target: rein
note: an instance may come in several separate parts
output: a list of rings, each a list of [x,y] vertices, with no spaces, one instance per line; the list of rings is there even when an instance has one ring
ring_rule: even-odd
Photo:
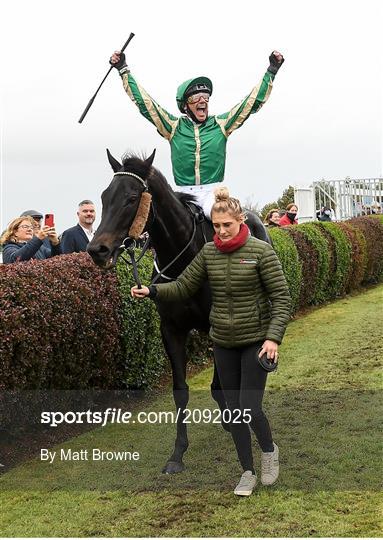
[[[124,253],[121,254],[122,259],[126,262],[128,266],[131,265],[134,279],[139,289],[142,287],[138,272],[138,264],[146,252],[149,246],[150,242],[150,237],[148,236],[138,258],[139,259],[135,259],[135,254],[134,250],[136,247],[136,240],[129,237],[125,238],[123,242],[119,248],[124,249],[130,258],[130,261],[124,257]]]
[[[136,221],[138,221],[138,211],[130,229],[128,235],[123,241],[120,247],[121,250],[126,252],[130,259],[123,258],[127,264],[132,266],[133,275],[138,288],[142,288],[138,273],[138,264],[148,249],[150,241],[150,237],[147,238],[138,259],[135,258],[136,239],[131,237],[130,234]],[[159,269],[156,257],[154,259],[154,266],[157,273],[152,280],[151,284],[155,284],[160,277],[170,281],[176,279],[171,277],[166,276],[165,273],[186,251],[190,246],[195,238],[197,227],[197,223],[202,223],[204,241],[207,241],[203,225],[204,219],[202,211],[197,214],[193,212],[189,204],[185,203],[193,218],[193,231],[190,239],[184,248],[177,254],[175,258],[168,263],[162,270]],[[148,185],[141,177],[134,173],[122,171],[114,173],[114,176],[123,175],[131,176],[136,179],[142,184],[144,191],[141,196],[143,198],[144,193],[148,193]],[[155,220],[155,213],[154,206],[151,201],[150,201],[140,234],[145,226],[149,215],[150,205],[152,206],[153,212],[153,224]]]
[[[192,235],[189,241],[185,247],[178,254],[172,261],[161,270],[159,269],[155,259],[155,267],[158,273],[157,274],[151,281],[151,285],[155,283],[161,277],[166,279],[170,281],[171,280],[175,279],[177,278],[172,278],[165,275],[164,272],[168,270],[183,254],[190,246],[194,239],[196,232],[196,222],[195,215],[193,215],[193,230]],[[189,209],[191,211],[190,206]]]
[[[205,218],[202,208],[198,213],[194,213],[188,203],[185,203],[186,208],[187,207],[193,218],[193,230],[192,235],[189,241],[186,245],[176,257],[167,265],[161,270],[159,268],[157,264],[156,259],[154,259],[154,264],[157,274],[152,280],[151,284],[153,284],[161,277],[170,281],[177,278],[167,276],[163,273],[167,270],[183,255],[190,246],[194,239],[197,229],[197,224],[202,224],[202,232],[205,244],[207,241],[204,225]]]

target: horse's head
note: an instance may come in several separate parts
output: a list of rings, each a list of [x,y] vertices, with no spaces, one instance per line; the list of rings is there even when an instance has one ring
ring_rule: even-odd
[[[110,184],[102,194],[102,213],[101,222],[92,240],[88,245],[87,250],[96,264],[103,268],[109,268],[115,265],[121,250],[121,244],[128,236],[136,216],[142,200],[142,194],[147,191],[147,183],[155,153],[155,149],[149,158],[141,159],[135,156],[124,157],[122,165],[107,150],[108,160],[114,172],[113,178]]]

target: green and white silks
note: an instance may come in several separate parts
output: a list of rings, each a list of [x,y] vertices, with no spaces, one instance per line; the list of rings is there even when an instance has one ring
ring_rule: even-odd
[[[174,179],[177,186],[194,186],[214,184],[223,180],[225,169],[227,139],[232,132],[242,126],[248,117],[259,110],[267,100],[271,92],[274,75],[267,71],[259,85],[253,88],[245,98],[228,112],[213,116],[209,116],[203,124],[196,124],[186,116],[177,117],[169,113],[154,100],[150,96],[136,80],[130,71],[123,73],[122,77],[124,88],[143,116],[155,125],[159,134],[169,141],[171,148],[171,157]]]

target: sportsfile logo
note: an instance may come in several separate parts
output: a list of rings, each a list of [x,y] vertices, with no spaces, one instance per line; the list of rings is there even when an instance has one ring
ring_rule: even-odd
[[[55,411],[45,411],[41,413],[41,424],[47,424],[51,427],[56,427],[61,424],[97,424],[103,427],[108,423],[117,424],[133,424],[137,423],[142,424],[176,424],[180,421],[187,424],[212,423],[220,424],[222,420],[226,422],[239,423],[249,423],[251,420],[251,409],[233,409],[235,410],[226,409],[222,410],[218,409],[179,409],[175,412],[171,411],[142,411],[135,414],[129,411],[124,411],[119,408],[108,408],[104,411],[93,411],[89,410],[80,412],[69,411],[65,412]]]
[[[80,412],[68,411],[64,413],[59,411],[45,411],[41,413],[41,424],[47,424],[51,427],[56,427],[61,424],[100,424],[103,428],[108,422],[113,423],[124,423],[122,424],[130,423],[133,415],[130,411],[122,411],[121,409],[113,408],[108,408],[104,411],[93,411],[89,410]]]

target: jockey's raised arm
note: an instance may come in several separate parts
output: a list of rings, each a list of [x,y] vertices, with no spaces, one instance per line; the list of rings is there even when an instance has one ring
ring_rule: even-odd
[[[216,120],[227,137],[235,130],[242,126],[244,122],[248,119],[250,115],[259,111],[269,97],[272,89],[272,85],[274,77],[271,73],[267,71],[264,76],[261,82],[251,90],[250,94],[246,96],[243,100],[233,107],[230,111],[216,116]]]
[[[110,59],[110,63],[119,70],[125,91],[138,108],[140,112],[144,117],[155,125],[159,134],[168,140],[170,140],[172,133],[176,126],[178,119],[177,117],[169,113],[155,101],[137,81],[127,66],[125,60],[125,55],[116,51]]]

